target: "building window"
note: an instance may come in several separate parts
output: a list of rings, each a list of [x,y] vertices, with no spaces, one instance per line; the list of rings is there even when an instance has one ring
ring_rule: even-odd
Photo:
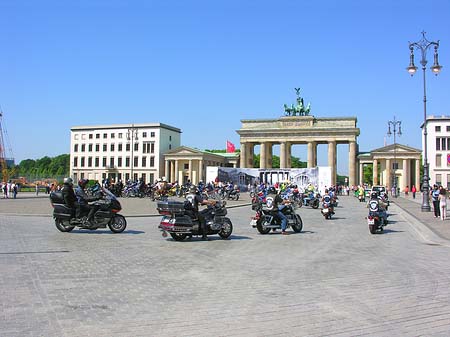
[[[436,150],[440,150],[440,146],[441,142],[439,137],[437,137],[436,140]]]
[[[140,144],[136,143],[134,145],[134,151],[138,151],[138,147],[140,147],[138,145]]]
[[[95,160],[95,167],[99,167],[99,157],[96,157]]]
[[[143,182],[145,183],[146,179],[146,175],[144,172],[141,176]]]
[[[78,157],[74,157],[73,166],[76,167],[78,166]]]
[[[147,138],[147,132],[143,132],[142,135],[143,138]]]
[[[82,140],[85,140],[86,139],[86,135],[84,134],[82,134],[81,137]]]
[[[144,142],[143,145],[143,153],[154,153],[154,142]]]
[[[172,140],[172,136],[170,135],[169,137],[169,141],[171,141]]]
[[[134,163],[133,164],[135,168],[136,166],[137,168],[138,164],[139,157],[134,157]]]
[[[78,134],[74,134],[74,140],[78,140],[79,139]]]
[[[100,139],[100,134],[98,132],[96,135],[96,139]]]
[[[110,147],[110,151],[113,152],[114,152],[115,146],[115,144],[111,144]]]
[[[111,139],[114,139],[115,137],[115,133],[111,133]]]
[[[89,144],[88,147],[88,152],[92,152],[93,146],[93,144]]]
[[[96,144],[95,149],[96,153],[97,152],[101,151],[99,150],[100,148],[100,144]]]
[[[155,174],[151,173],[149,175],[149,182],[152,183],[154,182],[154,175]]]
[[[441,130],[441,126],[435,126],[435,132],[440,132]]]
[[[110,168],[114,168],[115,162],[114,157],[110,157]]]
[[[449,190],[450,188],[450,174],[447,174],[447,185],[446,189]]]
[[[122,146],[123,148],[122,143],[119,143],[118,146],[118,151],[121,152],[122,150]]]
[[[102,160],[102,167],[106,167],[107,165],[107,157],[103,157]]]
[[[107,133],[104,133],[103,136],[104,139],[108,138],[107,137]]]
[[[130,144],[126,144],[126,151],[129,152],[131,148],[130,149]]]
[[[154,138],[155,136],[155,132],[151,132],[150,135],[150,137]]]
[[[107,144],[103,144],[103,151],[106,152],[107,150]]]
[[[93,139],[93,134],[89,134],[89,139]]]
[[[440,174],[436,174],[435,179],[436,181],[434,182],[438,185],[441,185],[442,183],[442,175]]]
[[[145,156],[143,156],[142,159],[142,167],[145,168],[146,166],[147,157]]]
[[[123,138],[123,134],[122,133],[118,133],[118,138],[121,139]]]
[[[437,167],[441,167],[441,163],[442,155],[440,154],[436,154],[436,159],[435,166]]]
[[[85,152],[85,144],[82,144],[81,147],[81,152]]]
[[[446,138],[441,138],[441,144],[442,142],[441,149],[441,150],[445,151],[446,149]]]
[[[122,157],[118,157],[118,167],[122,167]]]
[[[169,149],[170,151],[172,147],[170,143],[169,145]]]
[[[92,167],[92,157],[88,157],[88,167]]]
[[[85,165],[85,157],[81,157],[80,160],[80,167],[84,167]]]
[[[187,163],[184,164],[184,169],[187,170],[189,169],[189,164]]]
[[[74,144],[74,152],[78,152],[78,144]]]
[[[125,167],[130,167],[130,157],[126,157],[125,162]]]
[[[150,157],[150,161],[149,165],[150,167],[154,167],[155,165],[155,157],[153,156]]]

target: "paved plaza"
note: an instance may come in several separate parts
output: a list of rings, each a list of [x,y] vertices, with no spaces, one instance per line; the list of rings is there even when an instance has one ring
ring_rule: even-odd
[[[403,199],[389,208],[391,223],[381,235],[370,235],[365,218],[367,209],[353,197],[341,197],[334,220],[324,220],[319,211],[304,207],[297,210],[304,220],[304,229],[302,233],[283,236],[278,233],[262,235],[248,225],[253,212],[245,200],[231,205],[229,215],[235,227],[231,240],[222,240],[216,235],[208,243],[195,238],[180,243],[163,237],[157,227],[160,217],[153,216],[155,204],[146,199],[123,200],[123,214],[128,216],[128,229],[121,234],[112,234],[109,230],[58,232],[49,216],[51,208],[46,197],[23,196],[19,200],[0,200],[0,297],[0,336],[255,336],[450,336],[450,244],[445,235],[423,224],[428,216],[438,224],[431,214],[413,214],[414,202]],[[439,226],[450,226],[450,220],[441,222]]]

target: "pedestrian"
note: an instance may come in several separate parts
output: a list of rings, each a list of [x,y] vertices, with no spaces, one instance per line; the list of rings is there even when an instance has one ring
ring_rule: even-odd
[[[434,215],[436,219],[437,218],[440,217],[440,213],[439,198],[439,190],[437,184],[433,185],[433,188],[431,192],[432,199],[434,211]]]
[[[12,187],[13,194],[13,198],[16,199],[17,194],[18,190],[17,184],[15,183],[13,183],[11,187]]]
[[[439,198],[440,216],[441,220],[445,220],[446,216],[446,192],[445,188],[441,187],[439,193]]]
[[[8,198],[8,190],[6,182],[3,183],[3,188],[4,198]]]
[[[414,199],[415,199],[416,193],[417,191],[415,185],[413,185],[411,189],[412,194],[413,198]]]
[[[405,196],[408,196],[409,191],[409,187],[408,184],[405,188]]]
[[[39,187],[38,183],[36,183],[35,188],[36,192],[36,196],[38,196],[39,192]]]

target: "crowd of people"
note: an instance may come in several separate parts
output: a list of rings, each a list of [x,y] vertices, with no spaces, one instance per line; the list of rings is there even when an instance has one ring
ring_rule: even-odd
[[[16,199],[19,187],[15,182],[9,181],[7,182],[2,182],[1,185],[1,189],[3,193],[3,197],[4,199],[11,198]]]

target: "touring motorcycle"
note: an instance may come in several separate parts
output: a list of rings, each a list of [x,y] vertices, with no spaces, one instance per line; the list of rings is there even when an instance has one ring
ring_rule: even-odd
[[[367,217],[368,227],[369,225],[369,230],[371,234],[375,234],[378,232],[383,232],[384,226],[388,225],[387,215],[385,210],[380,208],[379,204],[377,200],[370,200],[368,205],[369,207],[369,213]]]
[[[122,233],[126,228],[127,222],[124,216],[117,214],[121,209],[121,205],[115,195],[105,188],[100,188],[97,193],[101,198],[91,204],[99,209],[94,214],[92,222],[87,221],[87,214],[83,214],[79,217],[76,217],[76,209],[72,208],[65,204],[63,196],[61,191],[55,191],[50,193],[50,199],[53,210],[53,217],[55,221],[56,228],[62,232],[70,232],[76,227],[83,229],[94,230],[108,226],[113,233]]]
[[[189,201],[182,202],[178,201],[168,200],[157,202],[157,209],[159,214],[163,215],[159,227],[161,229],[163,237],[171,236],[176,241],[182,241],[189,237],[202,235],[202,230],[199,222],[197,218],[192,218],[187,211],[191,205]],[[231,221],[227,216],[226,201],[217,201],[215,205],[210,205],[205,210],[200,211],[206,220],[207,235],[217,234],[223,239],[227,239],[232,234],[233,226]]]
[[[278,209],[273,206],[273,197],[266,197],[265,203],[259,202],[253,204],[252,209],[256,211],[255,217],[252,217],[250,225],[258,230],[262,234],[268,234],[272,230],[274,231],[281,228],[281,219],[277,215]],[[296,233],[302,232],[303,227],[303,223],[300,215],[296,213],[292,205],[290,204],[285,204],[282,212],[287,218],[287,228],[291,227]]]

